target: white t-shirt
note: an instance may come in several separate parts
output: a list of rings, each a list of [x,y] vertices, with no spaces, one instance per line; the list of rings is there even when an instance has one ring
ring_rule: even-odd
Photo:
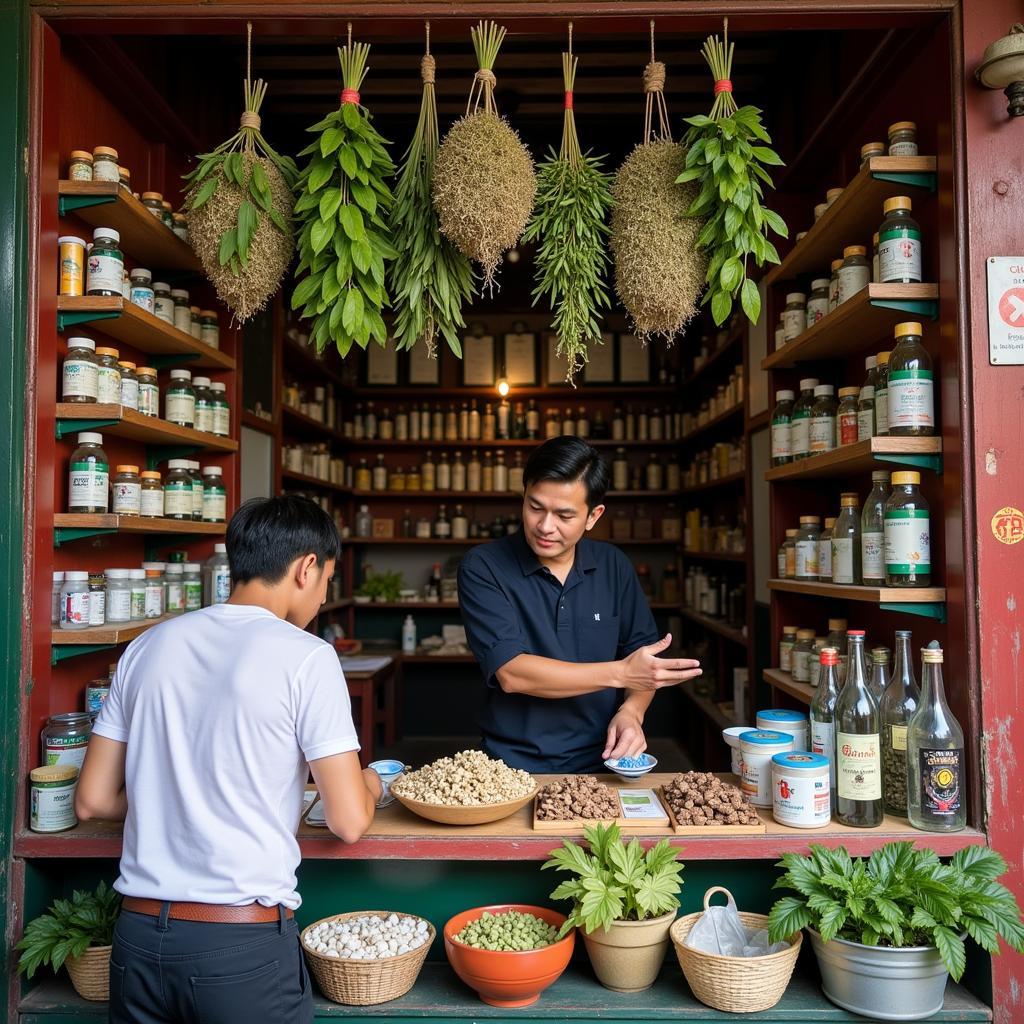
[[[256,606],[220,604],[181,616],[146,632],[128,646],[118,665],[110,691],[94,726],[95,734],[126,743],[126,788],[128,807],[117,891],[135,897],[236,905],[253,903],[299,907],[295,873],[301,858],[295,835],[301,816],[308,761],[359,749],[346,685],[336,652],[325,642]]]

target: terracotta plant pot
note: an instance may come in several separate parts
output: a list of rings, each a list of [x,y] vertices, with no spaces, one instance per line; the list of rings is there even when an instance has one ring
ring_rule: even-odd
[[[663,964],[668,946],[670,929],[676,917],[676,912],[672,911],[659,917],[640,921],[615,921],[608,930],[598,929],[589,935],[583,928],[581,932],[597,979],[608,989],[623,992],[635,992],[647,989],[654,983]]]
[[[452,968],[463,982],[476,991],[484,1002],[497,1007],[514,1008],[527,1006],[537,1001],[541,993],[558,979],[567,967],[574,947],[575,934],[572,930],[563,938],[539,950],[511,952],[477,949],[455,940],[455,936],[469,923],[481,917],[485,911],[495,915],[512,910],[533,915],[559,929],[565,921],[565,916],[548,908],[529,905],[496,905],[468,910],[450,919],[444,927],[445,950]]]
[[[88,948],[80,957],[70,957],[64,962],[75,991],[84,999],[92,1001],[109,1001],[109,972],[111,945]]]

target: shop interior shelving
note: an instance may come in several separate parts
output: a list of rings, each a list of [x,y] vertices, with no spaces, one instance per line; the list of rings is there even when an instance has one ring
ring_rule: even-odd
[[[83,403],[58,403],[56,409],[56,423],[55,432],[58,439],[82,431],[102,431],[106,434],[156,446],[178,446],[191,452],[206,450],[220,452],[236,452],[239,446],[237,440],[182,426],[157,417],[146,416],[133,409],[113,404]]]

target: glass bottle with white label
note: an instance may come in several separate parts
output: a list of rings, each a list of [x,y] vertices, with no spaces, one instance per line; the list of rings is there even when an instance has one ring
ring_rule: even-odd
[[[963,730],[945,700],[942,671],[943,651],[934,640],[922,652],[922,693],[920,705],[910,722],[907,735],[908,781],[908,814],[911,824],[918,829],[935,832],[953,832],[962,830],[966,825],[966,771]]]
[[[793,460],[810,457],[810,437],[811,409],[814,403],[815,389],[818,385],[818,380],[814,378],[801,379],[799,384],[800,392],[793,407],[791,422],[791,443]]]
[[[884,538],[884,518],[885,504],[888,498],[890,474],[886,471],[873,471],[872,476],[873,486],[863,507],[861,518],[861,559],[862,579],[864,586],[882,586],[886,585]]]
[[[856,245],[844,247],[843,254],[844,258],[837,272],[838,290],[837,303],[841,305],[851,299],[870,284],[871,270],[870,262],[867,257],[866,247]]]
[[[875,391],[874,400],[875,436],[887,436],[889,432],[888,421],[888,381],[889,363],[891,352],[878,353],[877,358]]]
[[[819,581],[832,583],[832,545],[832,531],[836,521],[834,517],[825,518],[823,529],[819,535],[818,550]]]
[[[62,366],[62,401],[72,403],[95,403],[98,399],[98,366],[95,351],[95,343],[92,339],[81,337],[73,337],[68,340],[68,350]]]
[[[168,462],[168,471],[163,482],[163,514],[165,518],[180,520],[191,520],[193,516],[193,484],[187,460],[181,459],[173,459]]]
[[[227,506],[226,491],[222,468],[217,466],[207,466],[202,469],[203,494],[202,499],[202,522],[226,522],[227,516],[226,512]]]
[[[120,238],[119,232],[111,228],[99,227],[94,230],[92,247],[87,256],[86,291],[87,296],[119,297],[123,295],[124,258],[119,246]]]
[[[815,387],[809,430],[809,451],[812,456],[832,451],[836,446],[837,405],[834,385],[822,384]]]
[[[836,768],[835,715],[840,689],[838,674],[839,652],[833,647],[825,647],[820,654],[820,665],[815,693],[810,705],[809,716],[811,750],[828,758],[830,770],[830,787],[832,808],[834,812],[836,801]]]
[[[806,311],[807,327],[812,327],[829,313],[829,279],[825,278],[812,280],[811,290],[807,303]]]
[[[838,447],[843,447],[856,443],[859,439],[859,423],[860,419],[859,404],[860,388],[854,387],[844,387],[839,389],[839,403],[836,415],[836,438]]]
[[[901,284],[918,283],[922,282],[922,238],[920,226],[911,214],[912,202],[908,196],[888,198],[883,205],[884,219],[879,229],[879,283],[897,283]]]
[[[109,460],[102,447],[102,435],[98,433],[84,432],[77,435],[77,446],[71,457],[69,471],[68,511],[72,513],[107,513],[109,506]]]
[[[807,330],[807,313],[806,309],[807,299],[805,293],[794,293],[786,294],[786,303],[782,315],[782,321],[784,333],[784,339],[786,343],[794,340]]]
[[[851,585],[860,585],[862,581],[861,521],[858,495],[853,492],[846,492],[841,495],[841,510],[832,529],[832,582],[836,584]]]
[[[171,369],[170,374],[170,382],[165,392],[165,417],[169,422],[190,428],[194,426],[195,420],[195,393],[192,386],[192,375],[190,371],[185,369]]]
[[[783,552],[784,574],[783,578],[792,579],[796,579],[796,538],[799,531],[796,529],[787,529],[785,532],[785,540],[783,544]]]
[[[894,669],[880,704],[882,728],[883,790],[884,809],[887,813],[906,817],[908,794],[907,736],[909,723],[917,709],[920,699],[920,692],[916,683],[910,651],[911,630],[896,630]]]
[[[930,511],[928,505],[919,492],[920,476],[919,472],[898,472],[892,474],[893,490],[886,503],[884,515],[885,568],[887,586],[907,588],[928,587],[931,581],[930,528]]]
[[[816,516],[800,516],[800,526],[795,542],[795,575],[797,580],[806,581],[817,581],[819,575],[818,552],[818,544],[820,528],[820,518]]]
[[[880,826],[883,819],[881,753],[880,737],[881,731],[879,708],[869,690],[864,655],[864,630],[849,630],[848,635],[849,653],[847,679],[837,701],[835,716],[836,733],[837,821],[850,827],[869,828]]]
[[[793,390],[778,390],[775,396],[777,404],[772,414],[771,427],[771,466],[785,465],[792,462],[792,416],[795,396]]]
[[[889,357],[887,391],[887,414],[888,432],[890,436],[932,436],[935,432],[933,366],[931,357],[922,344],[922,325],[918,322],[905,322],[895,326],[896,345]]]

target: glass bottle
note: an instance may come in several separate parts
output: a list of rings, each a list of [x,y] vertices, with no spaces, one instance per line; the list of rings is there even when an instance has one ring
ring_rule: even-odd
[[[167,563],[165,567],[165,613],[169,615],[181,615],[185,610],[184,577],[184,566],[180,563]]]
[[[498,493],[504,493],[508,491],[508,468],[505,462],[505,455],[503,450],[497,450],[495,454],[494,477],[494,491]]]
[[[195,430],[212,433],[214,413],[213,397],[210,387],[211,382],[208,377],[196,376],[192,382],[195,400]]]
[[[862,563],[861,520],[858,495],[852,492],[846,492],[841,495],[841,511],[834,524],[832,534],[832,582],[836,584],[851,585],[860,585],[862,581]]]
[[[855,436],[858,441],[869,440],[877,434],[876,395],[877,371],[873,363],[868,372],[868,382],[859,389],[851,389],[858,395],[855,399],[856,416],[855,427]],[[878,357],[869,357],[871,361]]]
[[[895,326],[896,345],[891,353],[888,366],[887,406],[888,410],[887,420],[889,436],[932,436],[935,431],[933,370],[931,357],[922,344],[922,325],[918,322],[906,322]]]
[[[628,473],[629,467],[625,447],[617,447],[615,451],[612,464],[612,489],[617,491],[624,490],[628,490]]]
[[[377,421],[377,416],[375,410],[374,403],[371,401],[367,403],[364,419],[364,432],[366,440],[377,440],[378,436]]]
[[[153,312],[157,318],[173,326],[174,322],[174,300],[171,295],[171,289],[169,284],[165,282],[153,282],[154,301]]]
[[[140,516],[151,518],[162,518],[164,514],[164,498],[160,472],[156,471],[143,471],[140,476],[141,481],[140,494]]]
[[[779,645],[779,667],[781,671],[788,672],[792,672],[792,653],[796,643],[798,626],[783,626],[782,631],[782,638]]]
[[[791,422],[791,434],[792,454],[795,461],[810,456],[810,432],[811,410],[814,403],[815,389],[818,385],[818,380],[814,378],[801,379],[799,386],[800,392],[793,407]]]
[[[813,629],[798,629],[796,635],[797,639],[792,651],[792,677],[794,681],[809,683],[811,679],[811,660],[813,653],[815,635]]]
[[[793,461],[792,442],[792,418],[795,394],[792,390],[784,389],[776,392],[775,396],[777,404],[772,413],[771,428],[771,466],[785,465]]]
[[[809,429],[809,451],[812,456],[834,450],[836,446],[836,431],[837,403],[834,396],[835,390],[832,385],[823,384],[815,387]]]
[[[466,467],[462,459],[462,452],[457,450],[454,454],[454,460],[451,467],[451,490],[459,492],[465,491],[467,478]]]
[[[403,406],[399,405],[398,409],[395,416],[394,427],[394,436],[397,441],[406,441],[410,439],[409,434],[409,430],[410,422],[408,414]]]
[[[494,441],[496,438],[496,430],[497,424],[495,412],[491,403],[485,403],[484,410],[481,420],[481,440],[488,441]]]
[[[451,524],[447,516],[446,506],[443,504],[439,506],[438,513],[433,525],[433,534],[436,539],[449,539],[451,536]]]
[[[882,646],[871,648],[871,665],[869,681],[869,687],[874,698],[881,708],[882,698],[890,680],[890,664],[891,652],[889,648]]]
[[[139,517],[141,513],[142,486],[138,466],[127,464],[116,466],[116,474],[112,487],[112,514],[134,517]]]
[[[459,440],[459,415],[458,410],[454,403],[450,403],[445,413],[444,422],[444,435],[443,439],[447,442],[455,442]]]
[[[618,441],[625,440],[625,423],[621,407],[617,406],[613,409],[612,426],[612,439]]]
[[[170,382],[165,392],[165,419],[172,423],[187,427],[193,427],[195,420],[195,395],[192,385],[192,376],[190,371],[185,369],[171,369],[170,374]]]
[[[425,441],[429,441],[431,434],[431,416],[428,403],[423,402],[418,414],[419,429],[419,439]]]
[[[886,471],[873,471],[872,476],[873,486],[863,507],[861,521],[862,578],[864,586],[885,586],[884,512],[889,490],[890,473]]]
[[[859,409],[859,398],[863,389],[855,387],[844,387],[839,389],[839,403],[836,415],[836,433],[839,448],[850,445],[862,439],[859,435],[860,414]]]
[[[354,490],[359,492],[372,490],[372,473],[365,458],[360,458],[355,472],[354,481]]]
[[[403,516],[400,523],[400,536],[403,538],[412,538],[414,535],[414,526],[411,514],[411,509],[407,508],[403,511]]]
[[[837,818],[840,823],[852,827],[869,828],[881,825],[883,818],[881,772],[880,718],[878,705],[870,692],[865,667],[863,630],[849,630],[848,635],[849,654],[847,678],[837,702],[835,715],[837,759]]]
[[[887,436],[889,432],[888,419],[888,387],[889,365],[891,352],[879,352],[877,357],[875,394],[874,398],[875,436]]]
[[[888,129],[888,156],[914,157],[919,154],[916,130],[916,124],[911,121],[901,121],[890,125]]]
[[[514,455],[513,465],[509,467],[508,478],[508,491],[518,494],[523,493],[524,487],[524,465],[522,452],[517,450]]]
[[[942,675],[943,651],[934,640],[922,652],[922,692],[920,704],[909,723],[907,739],[908,779],[909,783],[908,812],[910,823],[918,829],[935,832],[953,832],[962,830],[966,825],[966,772],[963,730],[946,703]]]
[[[530,399],[527,404],[526,419],[526,423],[527,439],[535,440],[539,438],[540,434],[540,413],[534,399]]]
[[[139,390],[138,411],[143,415],[150,417],[159,417],[159,387],[156,369],[152,367],[139,366],[136,372]]]
[[[521,440],[527,439],[528,433],[527,429],[526,408],[523,402],[516,402],[514,408],[512,435],[514,439]]]
[[[785,343],[793,341],[807,330],[807,298],[805,294],[793,292],[786,295],[786,302],[782,316]]]
[[[388,473],[383,454],[379,453],[376,457],[376,460],[372,470],[371,485],[371,489],[379,492],[387,490],[388,482]]]
[[[839,653],[834,647],[824,647],[819,656],[820,665],[815,692],[810,705],[809,714],[810,741],[812,752],[828,757],[829,765],[831,804],[834,813],[836,803],[836,763],[835,718],[840,689],[838,674]]]
[[[435,480],[437,490],[442,491],[446,491],[451,490],[451,465],[448,459],[448,455],[446,451],[442,451],[439,457],[439,461],[436,467]]]
[[[819,576],[818,551],[820,520],[819,516],[800,516],[800,527],[795,540],[795,579],[805,581],[817,581]]]
[[[188,292],[183,289],[171,289],[171,296],[174,302],[173,321],[176,328],[189,336],[191,332],[191,312]]]
[[[131,569],[129,573],[130,587],[130,621],[134,622],[145,621],[145,600],[146,590],[145,569]]]
[[[202,607],[202,585],[200,575],[200,563],[187,562],[182,565],[183,572],[184,612],[196,611]]]
[[[354,525],[356,537],[361,539],[370,538],[372,535],[372,517],[368,505],[361,504],[356,513]]]
[[[168,462],[168,470],[163,482],[163,514],[165,518],[180,520],[191,520],[193,507],[192,486],[192,478],[188,468],[188,460],[180,459],[173,459]]]
[[[481,480],[482,491],[485,493],[493,493],[494,489],[494,470],[492,457],[490,452],[485,452],[482,465]]]
[[[856,245],[844,247],[843,254],[844,258],[837,274],[838,282],[838,293],[837,304],[841,305],[851,299],[858,293],[869,285],[871,274],[870,262],[867,258],[867,251],[865,246]]]
[[[837,308],[839,304],[839,282],[838,273],[843,264],[843,259],[833,260],[830,266],[829,301],[829,310],[830,312]]]
[[[166,593],[164,572],[165,562],[145,562],[143,566],[146,582],[145,619],[158,619],[164,614],[166,606]]]
[[[231,592],[231,579],[230,566],[226,551],[226,543],[216,543],[214,547],[214,555],[205,562],[203,571],[204,585],[204,605],[209,606],[215,604],[227,602]]]
[[[119,405],[121,400],[121,375],[118,363],[119,353],[117,349],[106,347],[98,347],[96,351],[97,373],[97,401],[101,404],[108,404]]]
[[[834,517],[825,518],[823,530],[819,533],[818,551],[819,581],[832,583],[832,531],[836,521]]]
[[[107,513],[109,505],[109,460],[102,446],[103,440],[101,433],[83,432],[77,435],[77,446],[72,454],[69,466],[68,513]]]
[[[227,517],[227,504],[226,489],[221,466],[205,466],[202,471],[203,492],[202,503],[202,522],[226,523]]]
[[[111,228],[99,227],[93,231],[93,245],[87,256],[86,289],[86,296],[123,296],[124,262],[123,254],[119,247],[120,237],[119,232]]]
[[[645,471],[645,481],[646,489],[650,491],[659,491],[663,489],[663,467],[661,461],[656,453],[651,453]]]
[[[496,439],[507,440],[511,437],[511,405],[504,397],[498,405],[496,413]]]
[[[466,491],[474,493],[479,493],[482,488],[482,463],[481,463],[478,450],[471,450],[469,463],[467,463],[466,484]]]
[[[911,214],[913,201],[905,195],[886,199],[883,205],[884,219],[879,229],[879,273],[880,283],[897,283],[901,284],[920,283],[922,279],[922,239],[920,226]]]
[[[929,586],[931,582],[930,539],[930,513],[928,505],[919,492],[920,476],[919,472],[898,472],[892,474],[893,491],[886,502],[884,516],[885,573],[887,586],[911,588]]]
[[[911,631],[899,629],[896,633],[896,646],[894,670],[881,700],[883,775],[883,795],[885,812],[903,817],[907,817],[908,785],[907,738],[909,724],[919,705],[920,693],[916,683],[910,651]]]
[[[192,485],[192,520],[201,521],[203,517],[203,498],[204,490],[203,479],[200,469],[200,463],[195,460],[185,460],[188,469]]]
[[[431,451],[427,451],[425,458],[421,466],[422,487],[424,491],[432,491],[436,490],[436,469]]]
[[[807,322],[807,328],[812,327],[829,313],[829,281],[826,277],[812,280],[810,296],[808,298],[806,310]]]
[[[226,396],[226,382],[214,382],[209,385],[212,398],[213,408],[213,432],[216,436],[229,437],[231,432],[230,421],[231,417],[230,406]]]
[[[838,658],[837,673],[840,689],[845,681],[846,673],[846,666],[848,658],[848,644],[847,635],[848,623],[846,619],[838,618],[830,618],[828,622],[828,633],[824,644],[837,650]]]
[[[785,571],[784,578],[791,579],[796,579],[796,538],[799,531],[796,529],[787,529],[785,532],[785,540],[783,545],[785,561]]]
[[[469,521],[463,510],[463,505],[456,505],[454,513],[451,520],[451,535],[452,539],[464,540],[468,538],[469,528]]]

